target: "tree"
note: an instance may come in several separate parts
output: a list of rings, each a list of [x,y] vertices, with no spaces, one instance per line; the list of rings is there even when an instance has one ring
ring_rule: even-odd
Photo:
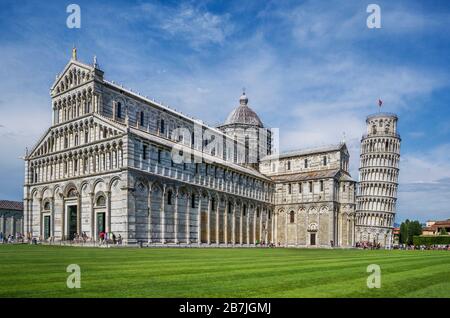
[[[405,222],[402,222],[400,228],[400,243],[409,245],[413,244],[413,237],[417,235],[421,235],[422,231],[422,227],[419,221],[418,220],[414,221],[410,221],[409,219],[406,219]]]
[[[446,229],[445,228],[441,228],[439,235],[448,235],[448,233]]]
[[[407,235],[408,237],[407,230],[409,222],[408,218],[406,221],[401,223],[400,228],[400,233],[399,242],[402,244],[406,244],[407,242]]]

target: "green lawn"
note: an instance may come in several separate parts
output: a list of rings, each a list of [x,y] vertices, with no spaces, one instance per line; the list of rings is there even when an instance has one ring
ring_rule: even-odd
[[[0,245],[0,297],[450,297],[450,251],[382,251],[297,249],[163,249],[111,248],[107,249],[18,245]],[[81,289],[70,289],[66,287],[67,272],[66,267],[73,263],[81,266]],[[381,289],[369,289],[366,285],[368,274],[365,270],[369,264],[381,265]]]

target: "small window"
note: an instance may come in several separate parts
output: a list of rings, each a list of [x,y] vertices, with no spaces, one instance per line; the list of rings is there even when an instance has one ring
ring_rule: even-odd
[[[298,186],[299,193],[302,193],[302,183],[299,183]]]
[[[346,190],[346,187],[344,183],[343,188],[343,192],[347,191]]]
[[[140,113],[140,126],[144,126],[144,113],[142,110]]]
[[[260,216],[260,211],[258,207],[257,209],[257,215],[256,215],[258,219]]]
[[[157,159],[158,163],[161,163],[161,151],[159,148],[158,152],[158,156]]]
[[[165,132],[165,123],[163,119],[161,119],[160,124],[160,133],[164,134]]]
[[[232,207],[231,209],[232,205],[232,203],[230,200],[228,203],[228,214],[231,214],[232,212]]]
[[[167,194],[167,203],[168,205],[172,205],[172,192],[170,189]]]
[[[88,143],[89,135],[88,131],[87,130],[85,131],[84,142],[87,143]]]
[[[101,207],[106,206],[106,200],[104,196],[100,196],[97,198],[96,205],[96,206]]]
[[[196,201],[196,197],[195,194],[192,194],[191,199],[191,208],[196,208],[196,203],[195,205]]]
[[[122,109],[121,104],[119,101],[117,104],[117,118],[122,118]]]
[[[290,223],[295,223],[295,213],[296,212],[292,211],[290,213]]]
[[[243,216],[246,216],[246,212],[247,208],[246,205],[243,205]]]
[[[292,188],[291,184],[288,184],[288,194],[291,194],[292,192]]]
[[[323,165],[326,166],[327,164],[327,158],[325,155],[323,158]]]
[[[46,201],[48,202],[45,202],[44,206],[44,210],[50,210],[50,202]]]
[[[212,198],[211,201],[211,209],[214,210],[215,210],[215,198]]]
[[[305,159],[304,162],[304,168],[308,168],[308,159]]]
[[[142,156],[143,160],[146,160],[147,158],[147,145],[144,144],[142,148],[143,153]]]
[[[324,191],[324,183],[321,179],[320,184],[320,191]]]
[[[309,182],[309,192],[312,193],[313,191],[313,183],[311,182]]]
[[[291,161],[287,161],[287,170],[291,170]]]

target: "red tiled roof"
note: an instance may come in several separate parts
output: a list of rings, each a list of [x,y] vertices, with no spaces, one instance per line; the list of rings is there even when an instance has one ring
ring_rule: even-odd
[[[433,226],[450,226],[450,220],[445,220],[447,221],[438,221],[433,224]]]
[[[12,210],[23,211],[23,202],[13,201],[4,200],[0,200],[0,209],[8,210]]]

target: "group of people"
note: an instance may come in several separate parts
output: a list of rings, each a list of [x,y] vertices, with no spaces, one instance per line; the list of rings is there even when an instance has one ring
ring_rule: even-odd
[[[17,232],[15,236],[11,234],[6,235],[2,232],[0,232],[0,243],[4,243],[2,244],[9,243],[19,243],[23,242],[23,237],[22,233]]]
[[[99,234],[100,245],[108,244],[112,243],[114,245],[122,245],[122,238],[120,234],[116,237],[115,233],[101,231]]]
[[[73,240],[76,243],[86,243],[90,239],[86,233],[87,232],[82,232],[81,235],[78,233],[75,234]]]
[[[376,249],[380,249],[381,247],[381,246],[380,242],[377,242],[363,241],[361,242],[357,242],[355,245],[356,248],[365,249],[369,249],[373,250]]]

